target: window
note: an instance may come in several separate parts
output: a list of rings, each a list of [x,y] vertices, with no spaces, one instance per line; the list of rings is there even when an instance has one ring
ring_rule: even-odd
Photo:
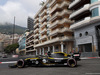
[[[58,49],[58,46],[56,46],[56,49]]]
[[[51,30],[47,30],[47,35],[49,35],[50,31]]]
[[[98,1],[99,0],[91,0],[91,4]]]
[[[88,34],[87,30],[85,33],[86,37]]]
[[[99,16],[99,11],[98,7],[93,9],[92,9],[91,13],[92,11],[92,17]]]
[[[48,22],[50,18],[50,17],[48,15],[47,20]]]
[[[66,49],[66,45],[62,46],[65,48],[63,49]]]
[[[50,4],[46,4],[48,5],[45,7],[49,8],[50,6]]]
[[[80,33],[79,36],[82,37],[82,33]]]

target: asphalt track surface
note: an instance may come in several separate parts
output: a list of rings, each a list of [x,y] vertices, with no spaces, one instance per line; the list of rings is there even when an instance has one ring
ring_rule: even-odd
[[[19,68],[9,68],[7,63],[5,64],[0,64],[0,75],[100,75],[100,58],[94,58],[96,59],[92,58],[94,59],[82,59],[82,60],[78,62],[78,66],[74,68],[67,67],[63,66],[58,66],[44,67],[33,67]]]

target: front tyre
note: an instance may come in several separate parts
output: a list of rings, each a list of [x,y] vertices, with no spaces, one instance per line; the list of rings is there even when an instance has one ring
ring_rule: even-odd
[[[71,58],[72,59],[68,59],[67,63],[69,67],[73,67],[77,66],[77,61],[75,59]]]
[[[17,67],[20,68],[24,68],[25,66],[25,61],[23,59],[19,59],[17,62]]]

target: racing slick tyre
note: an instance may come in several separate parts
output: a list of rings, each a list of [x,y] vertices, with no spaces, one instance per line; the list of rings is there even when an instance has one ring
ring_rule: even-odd
[[[71,58],[72,59],[68,59],[67,63],[69,67],[73,67],[77,66],[77,61],[75,59]]]
[[[25,61],[23,59],[19,59],[17,62],[17,67],[20,68],[24,68],[25,66]]]
[[[10,64],[7,66],[10,68],[17,68],[17,65],[14,63]]]

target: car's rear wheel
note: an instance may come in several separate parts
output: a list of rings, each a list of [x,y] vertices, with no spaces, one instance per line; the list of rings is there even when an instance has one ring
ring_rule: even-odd
[[[68,59],[68,61],[67,62],[69,67],[73,67],[77,66],[77,61],[76,60],[72,58],[73,59]]]
[[[17,67],[20,68],[24,68],[25,66],[25,61],[23,59],[19,59],[17,62]]]

